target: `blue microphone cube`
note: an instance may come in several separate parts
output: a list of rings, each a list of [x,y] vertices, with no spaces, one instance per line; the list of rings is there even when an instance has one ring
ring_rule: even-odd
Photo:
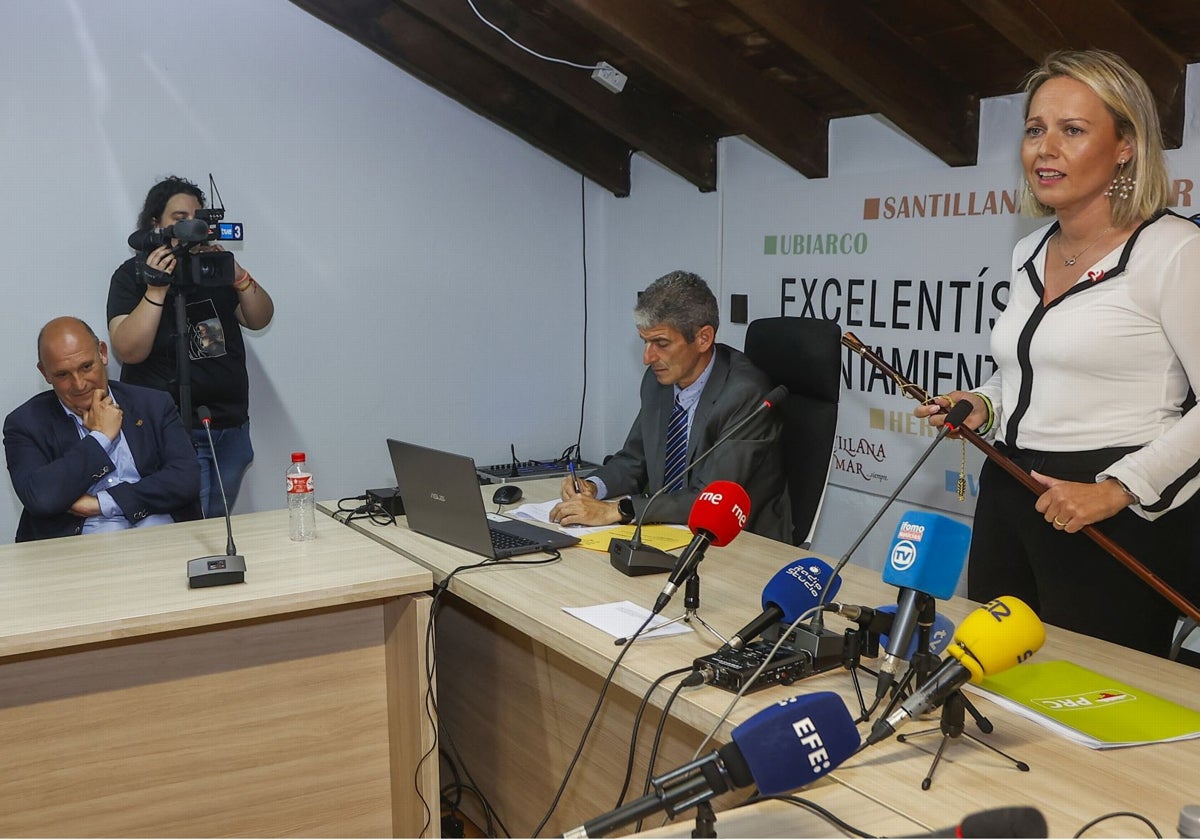
[[[953,596],[966,561],[972,531],[968,526],[944,515],[932,512],[908,511],[901,516],[882,575],[883,581],[895,586],[919,591],[941,600],[946,600]]]

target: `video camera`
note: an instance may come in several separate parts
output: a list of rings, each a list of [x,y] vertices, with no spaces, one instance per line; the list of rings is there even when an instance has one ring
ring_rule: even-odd
[[[215,241],[243,241],[243,226],[241,222],[223,222],[225,211],[223,207],[198,209],[194,218],[182,220],[170,226],[137,231],[128,237],[128,245],[143,255],[165,245],[170,247],[174,241],[179,243],[171,248],[177,259],[176,267],[170,278],[170,284],[181,286],[191,285],[216,287],[233,285],[234,279],[234,255],[226,251],[204,251],[191,254],[191,249],[199,244]],[[210,188],[215,195],[215,188],[210,175]]]

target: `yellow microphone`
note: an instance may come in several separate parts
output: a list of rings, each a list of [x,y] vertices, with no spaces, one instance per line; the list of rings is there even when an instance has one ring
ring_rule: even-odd
[[[889,737],[905,722],[938,707],[967,682],[980,683],[985,677],[999,673],[1024,661],[1040,648],[1046,639],[1044,625],[1028,605],[1014,596],[1000,596],[969,614],[960,625],[940,667],[929,679],[886,718],[875,723],[865,743],[871,745]]]

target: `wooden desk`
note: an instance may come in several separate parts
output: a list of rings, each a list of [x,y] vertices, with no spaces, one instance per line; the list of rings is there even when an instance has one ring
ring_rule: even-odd
[[[610,568],[607,555],[573,548],[552,566],[486,568],[457,575],[450,589],[458,598],[438,617],[440,721],[465,754],[473,775],[514,834],[530,833],[551,799],[618,649],[603,633],[563,613],[561,608],[625,600],[649,606],[663,586],[663,576],[628,578]],[[1117,809],[1144,813],[1165,832],[1173,830],[1180,806],[1200,797],[1183,779],[1200,771],[1200,741],[1095,752],[1062,740],[981,698],[976,703],[997,727],[988,740],[1032,766],[1022,774],[989,751],[963,741],[950,745],[929,791],[919,789],[938,739],[931,736],[904,745],[893,740],[869,748],[801,795],[832,802],[843,818],[873,833],[903,835],[950,825],[972,811],[1009,805],[1035,805],[1045,812],[1053,836],[1074,834],[1089,819]],[[701,630],[684,636],[638,642],[624,660],[565,796],[544,834],[558,833],[612,809],[622,776],[634,712],[644,692],[658,676],[713,651],[720,643]],[[723,633],[733,633],[758,612],[762,586],[780,568],[805,552],[746,533],[724,548],[710,550],[702,566],[701,614]],[[1037,659],[1066,658],[1193,708],[1200,693],[1200,671],[1055,628],[1048,628],[1049,639]],[[659,772],[684,764],[733,696],[707,687],[687,690],[675,700],[656,767]],[[455,567],[481,559],[400,527],[357,526],[432,570],[439,579]],[[752,694],[739,704],[718,737],[726,741],[730,728],[770,702],[810,691],[837,690],[853,713],[858,707],[847,672],[836,671]],[[838,599],[873,606],[895,602],[896,591],[871,570],[849,566]],[[1137,830],[1126,820],[1097,825],[1088,836],[1121,836]],[[956,623],[977,605],[958,598],[938,607]],[[548,498],[559,482],[523,482],[527,499]],[[652,701],[661,709],[676,679],[656,691]],[[642,723],[643,755],[657,718]],[[680,593],[663,613],[671,617],[683,611]],[[863,674],[864,691],[873,696],[875,679]],[[646,761],[642,754],[635,779],[641,780]],[[719,802],[724,806],[744,797],[730,795]],[[837,618],[828,619],[831,629],[845,627]]]
[[[286,510],[234,517],[235,539],[248,564],[245,584],[189,590],[185,563],[195,557],[224,553],[226,536],[220,521],[198,522],[0,547],[0,836],[417,836],[426,820],[422,799],[434,809],[432,834],[438,833],[436,762],[417,763],[434,741],[422,704],[427,687],[424,636],[429,613],[431,573],[351,531],[326,523],[309,544],[289,541]]]

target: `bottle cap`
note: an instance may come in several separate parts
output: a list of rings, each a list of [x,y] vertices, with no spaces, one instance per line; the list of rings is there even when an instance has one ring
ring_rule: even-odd
[[[1200,804],[1190,804],[1185,806],[1180,810],[1178,829],[1180,837],[1187,838],[1191,838],[1200,837]]]
[[[291,460],[293,463],[306,461],[306,454],[303,452],[291,452]]]

